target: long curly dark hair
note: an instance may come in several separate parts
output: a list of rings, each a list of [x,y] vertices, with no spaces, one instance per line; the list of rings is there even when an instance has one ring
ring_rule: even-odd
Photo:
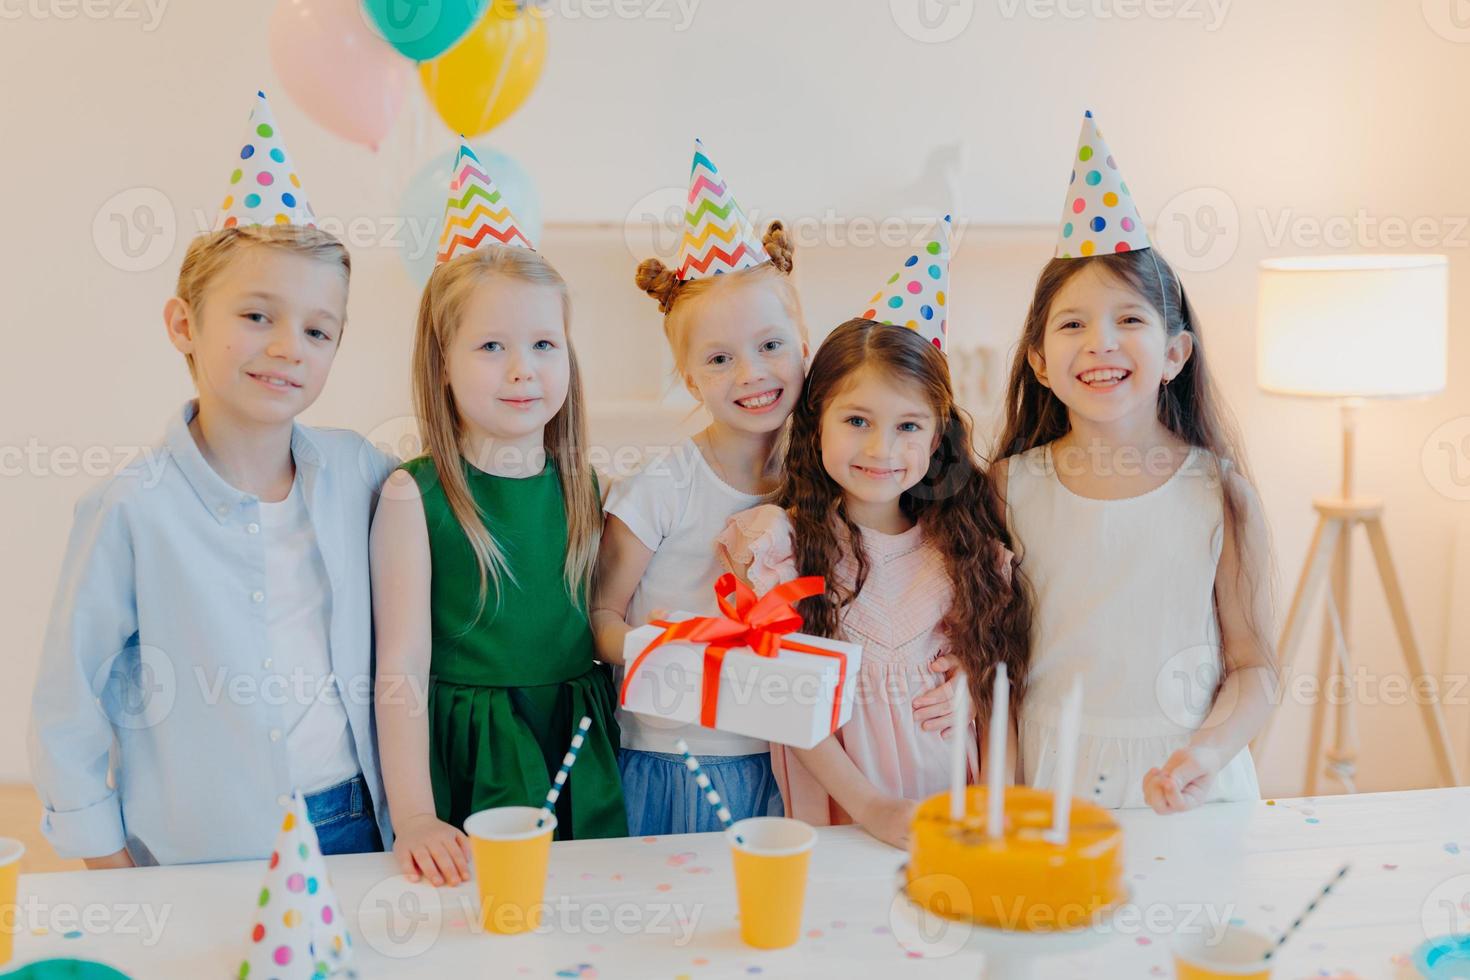
[[[823,341],[811,364],[801,398],[793,414],[784,478],[774,501],[788,512],[793,525],[795,561],[800,574],[825,577],[827,592],[800,602],[805,631],[817,636],[840,637],[842,612],[863,588],[869,570],[859,526],[849,516],[841,487],[827,472],[822,463],[821,422],[826,407],[860,369],[871,367],[885,372],[895,383],[920,389],[939,421],[940,437],[924,478],[899,498],[901,511],[923,528],[924,538],[942,553],[954,595],[941,626],[949,653],[957,658],[968,676],[973,701],[983,719],[989,712],[996,664],[1005,662],[1011,683],[1011,708],[1017,711],[1025,693],[1031,629],[1031,596],[1015,559],[1002,563],[1000,546],[1011,547],[998,496],[973,451],[971,420],[955,403],[945,356],[913,330],[860,318],[844,322]],[[848,555],[856,569],[849,584],[839,580],[835,573]]]

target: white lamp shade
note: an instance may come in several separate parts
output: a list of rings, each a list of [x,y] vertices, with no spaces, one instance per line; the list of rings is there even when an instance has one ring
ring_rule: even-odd
[[[1443,255],[1355,255],[1272,259],[1260,263],[1258,322],[1258,385],[1268,392],[1298,396],[1375,398],[1423,396],[1442,391],[1446,385],[1448,262]]]

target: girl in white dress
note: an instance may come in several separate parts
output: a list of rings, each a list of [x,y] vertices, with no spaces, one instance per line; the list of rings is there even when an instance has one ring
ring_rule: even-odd
[[[1032,650],[1018,725],[1016,772],[1023,783],[1049,789],[1057,784],[1059,714],[1066,694],[1081,676],[1085,694],[1074,787],[1107,807],[1151,805],[1159,813],[1179,812],[1207,801],[1259,799],[1260,793],[1248,744],[1271,710],[1276,675],[1270,642],[1269,551],[1263,515],[1206,365],[1197,322],[1175,274],[1144,238],[1140,246],[1084,258],[1055,258],[1042,270],[1009,381],[1006,422],[995,473],[1020,566],[1036,595]]]

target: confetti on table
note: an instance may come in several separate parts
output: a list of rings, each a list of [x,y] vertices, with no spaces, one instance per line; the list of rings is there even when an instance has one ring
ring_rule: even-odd
[[[1444,845],[1444,849],[1448,854],[1456,855],[1460,853],[1460,848],[1457,842],[1449,842]]]
[[[71,930],[63,933],[64,938],[69,939],[77,939],[82,937],[83,933],[78,930]]]
[[[1140,936],[1135,939],[1138,946],[1148,946],[1152,944],[1152,939],[1146,936]]]
[[[820,938],[823,936],[823,932],[819,929],[812,929],[807,932],[807,937],[814,939]]]
[[[1397,870],[1398,866],[1397,864],[1388,864],[1386,863],[1382,865],[1384,870],[1390,871]]]
[[[31,931],[32,935],[41,936],[49,934],[49,929],[42,926],[36,926],[38,927],[33,927]]]
[[[662,892],[666,892],[671,890],[673,886],[667,883],[661,883],[656,886],[656,890]]]

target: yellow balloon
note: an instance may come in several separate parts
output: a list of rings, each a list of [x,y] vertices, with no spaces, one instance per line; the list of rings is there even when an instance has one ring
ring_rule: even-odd
[[[470,138],[487,132],[511,115],[527,98],[538,81],[545,62],[547,41],[544,11],[529,5],[520,11],[511,0],[494,0],[479,23],[460,41],[439,57],[419,65],[421,82],[431,104],[452,131]]]

